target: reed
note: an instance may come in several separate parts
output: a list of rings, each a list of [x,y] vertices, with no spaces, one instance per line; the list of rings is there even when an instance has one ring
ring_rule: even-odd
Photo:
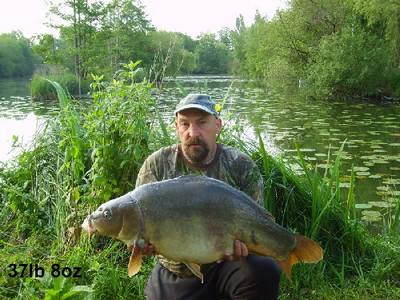
[[[31,83],[31,95],[34,100],[57,100],[57,93],[52,85],[50,81],[56,82],[71,95],[78,95],[79,93],[78,87],[79,87],[77,78],[72,73],[65,72],[58,74],[52,74],[44,76],[37,74],[33,75]],[[85,81],[83,84],[83,90],[86,94],[89,90],[89,84]]]

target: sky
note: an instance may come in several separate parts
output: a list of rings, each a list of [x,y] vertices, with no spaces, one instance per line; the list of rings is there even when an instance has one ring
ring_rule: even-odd
[[[158,30],[175,31],[185,33],[195,38],[201,33],[208,32],[214,33],[223,27],[234,28],[236,17],[242,14],[247,25],[252,24],[257,8],[263,16],[270,18],[274,15],[276,9],[285,7],[286,0],[141,0],[147,14],[152,23]],[[49,21],[48,10],[48,0],[0,0],[0,33],[6,33],[15,30],[20,30],[26,38],[37,34],[48,33],[56,34],[56,30],[46,27],[45,23]]]

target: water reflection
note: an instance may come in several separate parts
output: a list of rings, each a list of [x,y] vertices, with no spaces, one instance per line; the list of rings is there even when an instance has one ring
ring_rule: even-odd
[[[30,96],[29,79],[4,79],[0,80],[0,156],[0,162],[9,159],[17,154],[17,150],[12,147],[14,143],[21,145],[25,148],[29,146],[37,128],[47,119],[52,117],[57,112],[58,108],[57,102],[53,101],[46,101],[38,102],[32,101]]]

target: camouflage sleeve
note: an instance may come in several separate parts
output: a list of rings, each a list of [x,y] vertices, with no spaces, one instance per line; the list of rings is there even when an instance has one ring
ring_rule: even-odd
[[[242,154],[238,160],[238,176],[239,176],[238,180],[240,187],[240,189],[251,197],[259,204],[262,206],[264,205],[264,185],[262,177],[260,172],[257,166],[253,160],[249,156]]]
[[[138,173],[135,186],[136,188],[144,184],[159,181],[158,177],[159,177],[160,172],[159,168],[160,164],[157,163],[159,151],[157,151],[149,156],[144,162]]]

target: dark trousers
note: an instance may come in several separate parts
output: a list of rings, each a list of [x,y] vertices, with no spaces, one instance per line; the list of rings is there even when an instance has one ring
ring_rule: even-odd
[[[179,277],[159,264],[157,264],[153,270],[146,286],[145,293],[148,300],[218,300],[222,299],[241,300],[255,300],[278,299],[280,275],[280,268],[272,258],[253,255],[247,257],[237,261],[225,262],[214,265],[205,272],[203,285],[198,277]]]

